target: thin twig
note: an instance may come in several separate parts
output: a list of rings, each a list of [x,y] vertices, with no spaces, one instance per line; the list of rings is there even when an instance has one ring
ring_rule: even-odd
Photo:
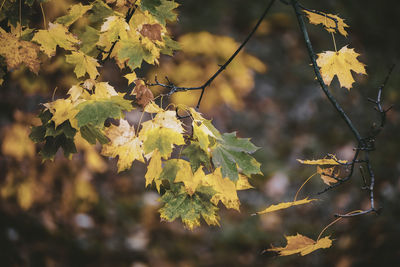
[[[262,21],[265,17],[271,8],[275,1],[276,0],[271,0],[270,2],[260,17],[256,24],[252,30],[238,48],[231,56],[204,84],[200,86],[194,87],[178,87],[171,83],[167,84],[162,84],[157,81],[157,79],[155,83],[148,84],[148,86],[162,86],[171,90],[166,94],[169,96],[176,92],[184,91],[197,90],[202,90],[196,107],[197,110],[199,108],[206,89],[209,85],[210,86],[214,79],[226,69],[227,67],[239,53],[251,38],[258,28]]]

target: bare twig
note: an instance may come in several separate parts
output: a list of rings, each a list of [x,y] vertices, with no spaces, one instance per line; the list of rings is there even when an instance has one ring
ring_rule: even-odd
[[[362,188],[369,191],[370,205],[370,209],[349,214],[336,214],[337,217],[352,217],[373,212],[377,213],[375,206],[374,196],[375,176],[369,156],[369,153],[375,149],[375,140],[385,125],[386,121],[386,113],[391,108],[385,109],[383,108],[382,99],[382,94],[394,67],[394,66],[391,67],[383,83],[379,88],[376,99],[369,99],[367,100],[375,104],[375,108],[380,115],[379,128],[374,124],[370,133],[367,137],[362,137],[357,129],[351,120],[331,93],[323,80],[318,66],[316,62],[316,57],[302,16],[301,9],[304,9],[313,12],[300,5],[297,0],[290,0],[294,10],[302,33],[305,40],[305,42],[312,65],[319,84],[331,103],[350,129],[358,143],[352,161],[342,165],[347,165],[350,169],[348,175],[341,179],[337,179],[338,182],[325,188],[325,189],[317,194],[319,195],[339,186],[349,180],[350,180],[354,173],[354,168],[357,163],[365,165],[370,179],[368,185],[363,172],[361,172],[364,184]],[[364,154],[364,158],[359,160],[360,153]],[[335,20],[336,26],[337,28],[337,20]]]
[[[196,106],[197,110],[199,108],[204,94],[207,87],[210,86],[214,79],[218,77],[227,67],[239,53],[251,38],[258,28],[262,21],[265,17],[273,5],[276,0],[271,0],[270,2],[260,17],[253,29],[241,44],[238,48],[224,64],[220,66],[220,67],[203,85],[196,87],[179,87],[174,85],[170,83],[166,84],[159,83],[156,79],[155,83],[148,84],[148,86],[161,86],[170,90],[166,95],[170,96],[171,95],[176,92],[184,91],[197,90],[202,90]]]

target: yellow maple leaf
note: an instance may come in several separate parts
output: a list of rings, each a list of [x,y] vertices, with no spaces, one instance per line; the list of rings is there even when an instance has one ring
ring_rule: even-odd
[[[53,115],[52,119],[54,122],[56,127],[61,124],[67,120],[69,120],[72,127],[76,129],[78,129],[78,123],[75,117],[78,114],[79,110],[75,109],[75,104],[69,99],[58,99],[58,100],[45,104],[45,105],[50,111]]]
[[[198,168],[196,172],[193,174],[191,166],[189,162],[184,160],[180,160],[180,167],[176,175],[175,182],[182,182],[184,183],[186,192],[191,196],[195,193],[197,187],[201,182],[205,176],[205,174],[202,168]]]
[[[153,151],[150,161],[148,165],[146,175],[145,173],[146,184],[145,186],[151,185],[153,181],[155,182],[156,186],[158,192],[160,192],[160,186],[162,182],[162,181],[158,179],[162,171],[162,164],[160,152],[157,149]]]
[[[316,241],[300,234],[295,235],[297,236],[285,236],[287,243],[286,247],[272,247],[271,249],[267,249],[264,251],[274,251],[279,253],[279,256],[285,256],[294,254],[299,253],[303,256],[308,254],[316,250],[324,248],[329,248],[332,244],[332,240],[327,236],[323,238]]]
[[[304,199],[291,202],[286,202],[280,203],[276,205],[272,205],[265,209],[261,211],[256,213],[258,215],[276,211],[279,210],[285,209],[290,207],[300,205],[309,203],[318,199],[308,199],[308,197]]]
[[[74,35],[69,32],[67,28],[60,24],[55,23],[55,24],[49,22],[49,26],[47,30],[39,30],[34,36],[31,40],[41,44],[40,49],[46,54],[50,57],[54,55],[56,51],[56,47],[59,46],[67,50],[75,50],[75,45],[79,43],[79,41]]]
[[[105,134],[111,141],[107,144],[103,145],[101,153],[103,155],[111,157],[119,157],[117,165],[118,167],[118,172],[120,172],[129,168],[130,168],[134,160],[138,160],[144,163],[142,143],[140,139],[136,137],[134,128],[129,125],[128,121],[121,119],[119,126],[112,125],[105,130]]]
[[[91,95],[91,99],[96,100],[100,99],[109,98],[112,96],[118,96],[118,94],[116,91],[113,86],[112,86],[107,82],[98,82],[100,83],[95,83],[95,89],[94,94]]]
[[[314,13],[306,10],[303,11],[306,13],[310,23],[315,25],[322,24],[327,31],[335,33],[336,31],[336,25],[335,21],[330,18],[335,18],[337,21],[337,29],[342,36],[347,36],[348,34],[345,29],[345,27],[349,27],[344,21],[343,19],[336,15],[330,14],[323,15]]]
[[[95,58],[86,55],[82,52],[78,51],[79,52],[73,51],[72,51],[70,55],[66,55],[66,62],[70,63],[75,65],[74,71],[78,79],[79,78],[85,76],[86,73],[88,73],[91,79],[95,79],[99,74],[96,68],[100,66],[100,65]]]
[[[336,165],[345,164],[349,161],[345,160],[338,160],[335,155],[331,155],[330,158],[319,159],[315,160],[302,160],[298,159],[296,160],[302,164],[311,165]]]
[[[357,60],[357,58],[360,54],[356,53],[354,49],[350,49],[345,46],[336,52],[332,51],[327,51],[323,53],[318,54],[317,64],[320,68],[321,75],[324,81],[329,86],[335,75],[337,76],[341,87],[345,87],[349,90],[351,89],[352,85],[355,81],[351,74],[351,70],[355,72],[355,73],[366,74],[365,65]]]
[[[31,42],[20,40],[15,34],[5,32],[4,30],[0,28],[0,55],[4,57],[6,61],[7,67],[10,71],[18,67],[22,64],[26,65],[30,70],[36,74],[38,73],[40,66],[40,61],[38,58],[39,46]]]
[[[154,102],[150,102],[146,107],[145,110],[146,112],[153,111],[158,111],[157,115],[151,120],[142,123],[142,128],[140,132],[139,133],[139,137],[146,139],[147,132],[150,130],[157,128],[165,128],[170,129],[176,132],[177,133],[181,134],[184,132],[184,128],[182,126],[182,122],[176,118],[176,111],[172,111],[168,110],[158,109],[157,106],[152,104]],[[150,106],[149,108],[147,107]]]
[[[244,175],[239,173],[239,178],[236,182],[236,190],[245,190],[253,188],[255,188],[249,183],[248,178],[248,177]]]
[[[236,187],[235,183],[228,178],[222,178],[221,168],[217,168],[213,173],[206,175],[202,181],[203,185],[210,186],[217,192],[212,198],[211,200],[216,206],[220,200],[227,208],[235,209],[239,211],[240,202],[237,195]]]

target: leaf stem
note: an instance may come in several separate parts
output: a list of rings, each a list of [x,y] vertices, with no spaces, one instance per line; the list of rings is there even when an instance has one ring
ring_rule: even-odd
[[[344,217],[341,217],[336,219],[330,223],[324,228],[323,229],[320,233],[316,241],[317,243],[318,241],[324,232],[324,231],[337,222],[343,218]],[[363,211],[361,210],[354,210],[356,211],[352,211],[346,214],[347,215],[355,214]]]
[[[304,186],[311,178],[317,174],[317,172],[316,172],[313,174],[305,180],[305,181],[297,191],[294,198],[293,202],[295,202],[297,199],[299,193]]]

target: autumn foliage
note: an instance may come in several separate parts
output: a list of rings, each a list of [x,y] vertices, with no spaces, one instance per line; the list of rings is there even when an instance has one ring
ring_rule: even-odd
[[[239,212],[242,205],[237,192],[253,188],[251,178],[263,176],[261,164],[254,155],[260,148],[239,132],[222,132],[210,118],[222,104],[238,112],[246,107],[245,98],[250,95],[255,85],[254,76],[269,71],[268,65],[253,55],[241,50],[257,29],[274,1],[269,6],[244,43],[240,43],[229,37],[203,32],[182,34],[176,41],[169,26],[178,23],[178,2],[167,0],[99,0],[74,3],[62,14],[48,21],[43,6],[51,1],[4,1],[0,8],[2,12],[10,12],[18,5],[40,7],[42,19],[40,24],[32,18],[18,19],[21,15],[4,18],[0,33],[0,62],[9,74],[2,73],[1,83],[5,83],[10,76],[17,77],[22,87],[35,91],[38,84],[46,84],[45,74],[62,72],[64,76],[57,81],[57,88],[46,88],[54,94],[37,109],[37,116],[15,112],[15,124],[8,128],[2,142],[2,153],[20,162],[27,158],[35,164],[45,162],[40,174],[33,170],[28,179],[19,182],[19,171],[10,171],[1,186],[1,199],[16,198],[19,206],[27,212],[37,203],[49,204],[53,196],[46,199],[45,189],[58,186],[51,177],[56,175],[57,162],[80,157],[85,170],[75,176],[73,182],[62,181],[70,191],[62,195],[64,203],[60,209],[68,215],[72,213],[70,205],[76,201],[79,210],[86,211],[99,201],[99,194],[91,183],[86,172],[105,173],[108,158],[115,164],[115,172],[124,174],[132,168],[143,168],[142,179],[144,185],[158,194],[160,220],[170,222],[180,220],[184,227],[192,231],[203,223],[212,226],[221,226],[220,208],[232,209]],[[292,0],[291,5],[304,13],[297,13],[299,20],[304,16],[310,24],[321,26],[332,38],[334,50],[315,54],[308,48],[317,78],[323,89],[330,86],[336,76],[341,88],[353,89],[355,75],[367,75],[366,69],[355,49],[346,45],[337,50],[335,34],[347,37],[349,25],[339,16],[305,8]],[[252,215],[263,216],[289,208],[319,203],[318,197],[308,195],[299,199],[300,192],[313,177],[320,177],[320,183],[330,190],[351,178],[355,164],[365,163],[370,167],[369,157],[363,161],[358,158],[360,153],[371,150],[377,133],[369,139],[361,137],[350,121],[346,121],[357,139],[358,145],[353,160],[339,159],[331,153],[320,159],[296,160],[305,168],[314,168],[315,172],[305,180],[292,200],[271,205]],[[330,235],[323,236],[324,230],[342,218],[376,211],[373,200],[373,184],[370,170],[371,183],[364,182],[371,195],[371,209],[347,212],[323,229],[316,240],[300,234],[285,236],[287,246],[266,248],[263,252],[275,252],[282,256],[297,254],[304,256],[316,250],[330,248],[333,242]],[[106,79],[110,76],[103,69],[112,64],[115,75],[123,79],[124,91]],[[375,103],[380,114],[386,115],[379,96]],[[337,104],[336,108],[345,121],[347,116]],[[56,94],[58,88],[68,88],[65,94]],[[40,81],[33,85],[27,77]],[[41,160],[35,159],[37,150]],[[60,159],[61,152],[66,159]]]

